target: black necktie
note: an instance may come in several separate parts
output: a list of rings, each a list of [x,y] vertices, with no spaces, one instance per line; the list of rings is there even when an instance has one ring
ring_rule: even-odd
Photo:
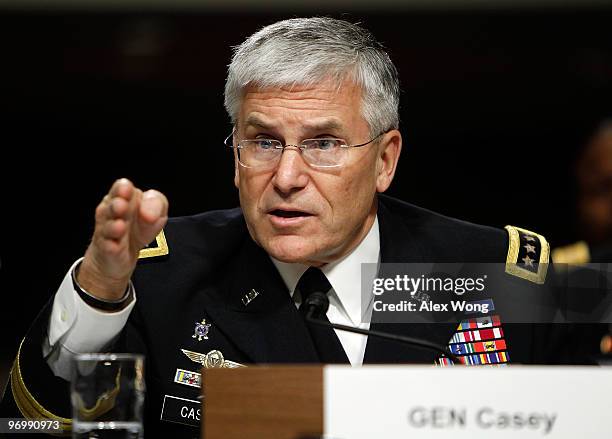
[[[320,359],[321,363],[349,363],[348,358],[333,328],[310,324],[306,322],[306,324]],[[301,277],[295,289],[300,292],[302,299],[300,307],[300,312],[304,318],[307,310],[304,304],[309,295],[316,291],[322,292],[326,295],[331,289],[331,285],[320,269],[311,266]],[[329,322],[327,315],[321,315],[319,319]]]

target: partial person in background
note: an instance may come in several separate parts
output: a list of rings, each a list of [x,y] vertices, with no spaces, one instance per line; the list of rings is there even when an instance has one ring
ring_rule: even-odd
[[[552,252],[552,259],[555,264],[570,264],[568,274],[574,278],[572,283],[602,285],[607,285],[606,277],[600,273],[598,279],[588,281],[587,270],[574,270],[574,264],[603,263],[612,261],[612,119],[603,121],[587,141],[575,164],[575,180],[577,196],[576,203],[576,215],[578,220],[580,241],[563,247],[555,248]],[[612,354],[612,325],[578,325],[573,332],[577,346],[583,346],[585,355],[597,356],[601,354],[608,356]],[[588,298],[584,292],[577,297],[584,310],[586,299],[594,310],[603,307],[609,293],[606,287],[598,291],[591,291]],[[598,317],[599,313],[593,313],[591,317]],[[564,270],[558,265],[558,272]]]
[[[599,127],[588,141],[579,156],[575,169],[577,192],[577,201],[576,206],[579,225],[579,235],[582,240],[570,245],[554,249],[552,253],[553,261],[557,263],[573,263],[606,262],[612,259],[612,120],[605,120]]]

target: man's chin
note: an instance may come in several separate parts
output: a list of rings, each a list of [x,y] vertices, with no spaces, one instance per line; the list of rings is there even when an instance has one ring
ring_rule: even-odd
[[[313,245],[313,240],[304,237],[288,236],[274,237],[262,246],[270,256],[282,262],[289,263],[299,263],[311,265],[317,263],[317,247]]]

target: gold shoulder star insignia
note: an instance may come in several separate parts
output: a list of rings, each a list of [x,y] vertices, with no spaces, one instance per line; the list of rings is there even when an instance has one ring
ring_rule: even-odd
[[[529,244],[525,244],[523,247],[525,248],[528,253],[536,253],[536,250],[535,246]]]
[[[549,244],[543,236],[531,231],[508,225],[505,228],[508,234],[508,251],[506,259],[505,273],[539,284],[544,284],[548,267],[550,252]]]
[[[527,266],[534,267],[533,262],[536,260],[529,258],[531,257],[527,256],[521,259],[523,260],[525,266]]]

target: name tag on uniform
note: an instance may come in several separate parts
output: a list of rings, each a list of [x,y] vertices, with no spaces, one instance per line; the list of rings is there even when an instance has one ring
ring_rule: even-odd
[[[164,421],[174,422],[199,428],[201,417],[201,402],[196,400],[192,400],[169,395],[165,395],[164,398],[160,419]]]

